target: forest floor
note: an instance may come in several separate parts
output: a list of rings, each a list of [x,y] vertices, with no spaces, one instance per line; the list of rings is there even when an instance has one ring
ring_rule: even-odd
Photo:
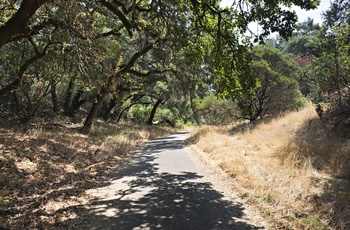
[[[128,156],[131,150],[138,147],[145,141],[174,132],[174,129],[160,126],[139,126],[126,124],[116,125],[97,122],[89,135],[82,134],[74,125],[61,120],[57,121],[32,120],[28,123],[15,125],[5,121],[0,121],[0,229],[55,229],[56,223],[75,218],[74,207],[88,202],[90,198],[85,192],[89,189],[101,186],[105,183],[106,175],[111,171],[117,169],[119,164]]]

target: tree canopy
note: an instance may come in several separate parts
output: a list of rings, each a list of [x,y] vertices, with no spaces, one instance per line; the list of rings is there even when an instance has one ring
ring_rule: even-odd
[[[277,32],[284,38],[290,37],[296,26],[297,18],[295,13],[287,8],[294,4],[304,9],[317,8],[318,1],[287,0],[272,1],[232,1],[231,7],[222,8],[219,1],[177,0],[132,0],[128,1],[110,0],[89,1],[61,0],[48,1],[44,0],[21,0],[7,1],[1,0],[0,5],[0,13],[2,20],[0,24],[0,57],[2,62],[0,88],[0,101],[14,101],[18,109],[28,117],[32,116],[44,105],[43,101],[51,95],[52,108],[56,112],[64,111],[65,115],[73,115],[82,106],[86,106],[88,111],[84,124],[84,130],[89,131],[95,117],[99,114],[107,118],[112,111],[122,111],[127,103],[117,102],[137,95],[152,98],[155,94],[150,93],[156,85],[152,82],[163,81],[168,91],[166,98],[180,99],[181,95],[175,95],[180,90],[185,95],[203,83],[210,79],[216,79],[219,86],[231,92],[238,92],[243,89],[249,92],[257,86],[257,80],[244,70],[251,59],[246,55],[252,44],[252,39],[263,41],[270,33]],[[262,28],[262,33],[247,35],[249,22],[256,21]],[[226,84],[227,77],[234,79],[235,84]],[[163,94],[162,101],[167,101]]]

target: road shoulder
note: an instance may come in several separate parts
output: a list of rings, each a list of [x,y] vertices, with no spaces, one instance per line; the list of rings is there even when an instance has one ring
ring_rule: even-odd
[[[236,220],[252,225],[258,226],[262,229],[268,229],[268,223],[263,219],[258,211],[254,209],[254,207],[248,204],[243,197],[246,197],[247,195],[239,186],[236,182],[234,178],[230,176],[220,168],[218,168],[212,160],[203,152],[198,148],[194,145],[188,145],[185,149],[191,159],[196,165],[199,171],[209,179],[215,189],[223,195],[225,200],[244,206],[244,216]],[[239,189],[242,194],[241,196],[238,191]]]

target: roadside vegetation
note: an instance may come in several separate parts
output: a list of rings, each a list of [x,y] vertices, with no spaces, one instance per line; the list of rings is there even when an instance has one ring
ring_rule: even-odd
[[[98,121],[89,135],[80,133],[78,128],[68,126],[64,127],[57,124],[65,124],[64,120],[57,120],[55,124],[49,124],[41,119],[29,124],[23,125],[0,126],[0,168],[1,172],[0,179],[0,229],[55,229],[56,223],[75,217],[74,206],[85,203],[90,199],[86,194],[86,190],[101,186],[106,183],[106,175],[113,170],[117,170],[124,160],[132,150],[140,146],[146,140],[166,135],[175,130],[166,126],[147,126],[124,123],[118,125],[105,123]]]
[[[199,126],[190,139],[219,167],[223,169],[237,181],[242,197],[262,210],[266,218],[271,220],[273,229],[320,229],[324,228],[349,229],[349,196],[350,64],[350,0],[334,0],[328,10],[324,12],[322,25],[310,19],[298,23],[295,13],[289,9],[293,5],[309,10],[317,8],[318,0],[233,1],[230,7],[222,8],[219,1],[169,1],[54,0],[35,0],[36,4],[29,0],[0,1],[0,171],[0,228],[12,229],[52,227],[61,218],[74,218],[74,213],[67,214],[64,207],[75,202],[84,202],[84,189],[103,183],[103,176],[120,163],[131,151],[144,141],[186,126]],[[250,30],[248,24],[256,21],[260,28],[258,34]],[[269,38],[270,33],[279,33],[275,38]]]
[[[219,168],[228,174],[232,179],[234,185],[233,189],[237,191],[244,200],[259,210],[269,223],[271,229],[350,229],[350,159],[349,155],[350,143],[350,137],[330,129],[319,119],[313,105],[310,104],[298,112],[292,112],[280,117],[254,125],[246,123],[240,123],[233,125],[221,126],[204,126],[192,132],[189,142],[193,144],[198,154],[209,166]]]
[[[232,178],[234,189],[238,191],[244,200],[260,210],[264,217],[269,221],[271,229],[350,229],[350,132],[349,57],[349,26],[350,18],[349,9],[350,1],[333,1],[329,10],[324,13],[323,25],[315,24],[312,19],[299,24],[290,40],[272,39],[262,46],[253,46],[250,66],[259,84],[253,91],[221,90],[218,80],[218,93],[225,97],[231,97],[240,112],[233,115],[238,119],[233,119],[224,126],[203,126],[194,131],[189,141],[208,164],[225,172]],[[224,78],[225,84],[235,85],[237,81]],[[295,61],[298,67],[289,62]],[[286,59],[283,54],[289,55]]]

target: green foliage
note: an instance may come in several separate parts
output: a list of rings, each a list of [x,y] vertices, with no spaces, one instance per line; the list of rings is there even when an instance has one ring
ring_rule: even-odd
[[[349,72],[350,62],[350,43],[349,39],[350,31],[350,22],[347,23],[341,23],[343,24],[339,25],[339,28],[335,29],[336,37],[336,44],[337,42],[339,49],[338,47],[339,56],[343,65],[341,66],[345,68],[344,72]]]
[[[319,46],[317,41],[317,37],[318,35],[321,31],[321,27],[319,24],[315,24],[311,18],[308,18],[307,20],[297,25],[297,30],[293,33],[293,37],[287,42],[285,47],[284,48],[284,52],[300,56],[319,56]]]
[[[336,0],[331,3],[330,7],[324,14],[324,21],[322,26],[313,23],[311,19],[303,23],[299,24],[298,29],[291,40],[287,42],[284,52],[294,54],[293,59],[297,61],[301,68],[297,79],[300,85],[303,94],[309,96],[316,105],[316,110],[322,119],[330,123],[335,126],[343,125],[344,127],[350,124],[349,107],[349,86],[350,79],[349,74],[350,68],[350,39],[349,41],[350,30],[349,26],[350,20],[349,1]],[[327,106],[324,106],[325,102]]]
[[[314,23],[313,19],[309,18],[305,21],[300,23],[298,23],[296,31],[293,34],[294,37],[306,36],[315,35],[321,28],[321,27],[318,23]]]
[[[169,121],[174,124],[178,123],[179,120],[174,112],[168,108],[160,108],[158,111],[157,115],[156,120],[161,121]]]
[[[141,124],[146,122],[148,119],[150,115],[153,106],[152,104],[146,105],[148,104],[138,104],[133,106],[132,106],[128,112],[127,117],[127,119]],[[164,123],[171,122],[172,124],[181,123],[179,118],[177,117],[176,113],[176,109],[170,109],[165,106],[160,106],[157,110],[153,121],[157,123]]]
[[[289,41],[284,49],[285,52],[288,53],[296,55],[301,55],[305,56],[310,55],[317,55],[317,47],[315,47],[315,42],[313,41],[314,37],[315,36],[309,35],[302,35],[304,36],[300,36],[292,38],[290,42]]]
[[[31,9],[30,4],[20,4],[24,1],[0,1],[1,15],[0,30],[3,36],[11,39],[0,39],[0,59],[4,64],[1,69],[0,95],[6,95],[5,102],[12,93],[16,93],[17,101],[10,101],[25,111],[30,107],[30,114],[39,108],[35,105],[50,106],[59,104],[65,112],[70,109],[70,116],[84,103],[91,106],[86,119],[89,125],[100,109],[100,114],[106,114],[113,110],[112,105],[121,107],[113,111],[122,110],[131,103],[130,99],[134,94],[143,95],[156,100],[162,100],[165,108],[171,108],[173,114],[187,122],[197,120],[192,118],[196,112],[192,102],[196,95],[204,97],[209,89],[215,90],[224,97],[228,95],[239,97],[252,97],[258,84],[257,76],[249,69],[251,58],[249,51],[252,45],[250,38],[245,38],[249,23],[257,20],[264,30],[256,39],[261,41],[272,32],[279,32],[284,39],[291,34],[296,25],[295,13],[281,6],[298,5],[305,9],[314,9],[318,1],[280,0],[272,2],[240,1],[225,9],[221,9],[218,1],[137,1],[132,4],[128,2],[100,0],[102,1],[81,1],[42,1],[22,27],[16,30],[18,21],[11,22],[16,13]],[[141,107],[134,111],[138,120],[144,118],[146,109]],[[215,89],[213,83],[215,77],[216,81]],[[26,105],[20,106],[21,100]]]
[[[332,0],[330,7],[324,14],[324,22],[325,26],[329,29],[342,23],[345,22],[349,23],[350,22],[350,18],[349,14],[350,14],[349,10],[350,6],[350,2],[346,0],[334,0],[333,2]]]
[[[229,124],[233,122],[237,117],[237,106],[231,101],[225,99],[221,99],[217,98],[214,94],[210,94],[202,98],[197,97],[194,101],[197,110],[201,118],[201,124],[218,125]]]
[[[136,105],[130,108],[128,115],[128,118],[138,123],[142,123],[146,122],[147,119],[151,111],[152,107],[151,105],[145,106],[147,105]]]
[[[299,90],[298,85],[295,79],[295,74],[298,69],[298,65],[294,62],[286,55],[282,54],[280,50],[267,46],[256,46],[252,52],[252,60],[247,67],[251,71],[244,71],[252,75],[246,75],[247,78],[251,77],[257,79],[255,88],[251,91],[247,91],[241,88],[237,94],[237,89],[232,89],[228,88],[227,92],[233,92],[228,94],[235,101],[236,101],[243,118],[253,121],[264,116],[274,116],[284,111],[296,109],[303,105],[305,102],[302,95]]]

